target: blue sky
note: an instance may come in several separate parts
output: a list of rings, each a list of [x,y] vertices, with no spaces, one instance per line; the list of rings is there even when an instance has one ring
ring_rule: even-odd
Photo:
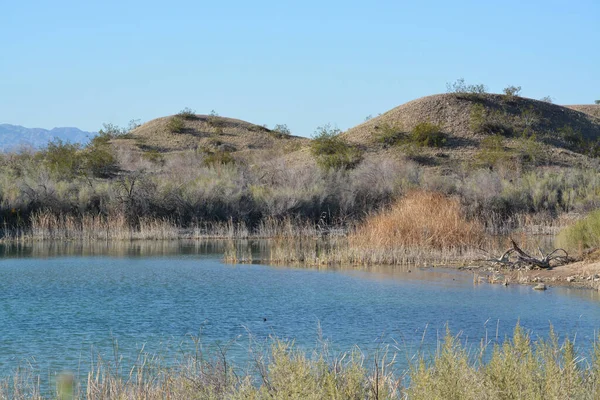
[[[270,126],[286,123],[294,134],[310,136],[316,127],[329,122],[344,130],[363,121],[367,115],[381,113],[418,97],[446,91],[446,84],[463,76],[468,83],[485,83],[493,93],[510,84],[523,86],[522,95],[536,99],[549,95],[559,104],[591,103],[600,97],[600,4],[599,0],[466,1],[285,1],[90,1],[0,0],[0,122],[35,127],[76,126],[86,130],[98,130],[105,121],[125,126],[131,118],[146,121],[189,107],[203,114],[215,109],[219,114]]]

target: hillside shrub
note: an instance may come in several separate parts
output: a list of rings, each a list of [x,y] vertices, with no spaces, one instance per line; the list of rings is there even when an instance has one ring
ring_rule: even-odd
[[[550,96],[545,96],[541,98],[540,101],[548,103],[553,104],[553,100],[554,101],[552,97]]]
[[[574,129],[571,125],[566,125],[558,130],[559,137],[563,139],[571,148],[576,149],[580,149],[584,144],[584,138],[582,134],[579,130]]]
[[[413,128],[408,136],[408,143],[414,145],[421,147],[441,147],[445,145],[447,141],[447,137],[445,133],[442,132],[442,126],[440,125],[428,122],[421,122]]]
[[[446,84],[447,92],[462,95],[471,95],[476,97],[479,95],[487,93],[487,87],[483,84],[466,84],[464,78],[458,78],[455,82]]]
[[[510,119],[506,114],[499,110],[489,110],[482,104],[474,104],[471,106],[470,117],[470,127],[474,134],[495,135],[500,135],[506,137],[510,137],[514,135],[514,131]]]
[[[544,151],[543,146],[537,139],[535,134],[528,137],[524,136],[517,139],[517,151],[520,158],[521,163],[531,166],[535,166],[540,165],[544,163],[546,159],[546,155]]]
[[[381,143],[385,147],[394,146],[405,142],[406,138],[406,134],[400,125],[388,123],[384,123],[378,127],[374,135],[376,142]]]
[[[185,120],[193,120],[197,118],[195,111],[187,107],[186,107],[177,114],[177,116]]]
[[[119,170],[117,157],[110,142],[112,138],[110,134],[99,134],[90,141],[83,153],[83,164],[86,175],[102,178],[108,178],[114,175]]]
[[[214,167],[219,165],[234,164],[235,160],[231,153],[232,152],[220,150],[214,151],[206,150],[205,155],[203,161],[203,165],[209,167]]]
[[[311,144],[311,152],[316,159],[317,163],[323,170],[340,169],[350,169],[356,166],[362,158],[362,152],[356,147],[348,143],[344,138],[340,137],[341,132],[338,128],[333,128],[328,124],[317,128],[313,137]]]
[[[484,138],[481,142],[479,151],[475,156],[474,163],[476,167],[496,167],[501,165],[505,165],[511,160],[512,156],[509,150],[506,149],[504,145],[504,138],[500,135],[495,134]]]
[[[270,131],[271,135],[277,138],[286,138],[291,136],[291,131],[286,124],[276,124],[272,130]]]
[[[510,85],[503,89],[503,99],[506,101],[511,101],[513,100],[520,95],[521,90],[521,86],[516,86]]]
[[[185,127],[184,119],[181,117],[177,115],[170,118],[167,124],[167,129],[172,133],[182,133]]]
[[[71,179],[81,172],[83,161],[80,153],[81,147],[79,144],[75,144],[64,142],[61,139],[57,138],[47,144],[46,149],[41,152],[40,155],[44,161],[44,163],[52,174],[59,179]]]

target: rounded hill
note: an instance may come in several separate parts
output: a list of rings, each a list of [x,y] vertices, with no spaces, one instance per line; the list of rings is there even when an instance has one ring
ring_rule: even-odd
[[[579,162],[591,143],[597,143],[600,136],[600,119],[593,115],[594,106],[574,106],[570,108],[528,98],[495,94],[448,93],[429,96],[417,99],[399,106],[346,131],[342,136],[350,143],[362,149],[366,156],[390,156],[404,152],[414,153],[417,146],[420,158],[425,164],[450,166],[463,161],[472,159],[475,153],[490,142],[489,137],[498,138],[498,146],[511,150],[518,146],[531,146],[534,142],[546,147],[540,150],[547,155],[550,163],[568,164]]]
[[[134,129],[116,142],[122,146],[128,146],[139,151],[164,153],[194,150],[209,152],[220,152],[235,153],[239,155],[258,150],[291,149],[302,145],[307,139],[294,136],[285,131],[269,129],[265,127],[237,119],[211,115],[199,115],[190,113],[180,114],[154,119]]]

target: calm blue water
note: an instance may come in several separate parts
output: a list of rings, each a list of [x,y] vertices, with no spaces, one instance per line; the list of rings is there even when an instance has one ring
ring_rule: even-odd
[[[50,252],[38,254],[23,251],[16,257],[7,253],[0,260],[0,377],[10,375],[16,366],[27,361],[43,373],[85,370],[93,353],[110,359],[115,339],[125,359],[133,359],[142,347],[149,352],[174,352],[191,344],[189,337],[202,331],[202,341],[208,344],[233,340],[232,356],[242,358],[250,333],[259,341],[271,336],[294,339],[300,347],[313,348],[317,342],[319,325],[323,335],[339,350],[348,350],[356,344],[366,351],[373,350],[380,342],[395,343],[414,351],[425,337],[423,346],[430,349],[444,333],[445,324],[471,342],[495,338],[497,328],[500,339],[511,333],[518,320],[535,335],[546,335],[551,322],[558,334],[575,336],[581,346],[589,344],[600,327],[600,299],[595,291],[553,288],[543,293],[524,286],[474,285],[471,274],[439,269],[412,271],[382,268],[374,271],[300,269],[259,265],[230,265],[222,263],[218,254],[181,246],[174,251],[145,256],[143,252],[128,249],[117,256],[96,254],[71,256]]]

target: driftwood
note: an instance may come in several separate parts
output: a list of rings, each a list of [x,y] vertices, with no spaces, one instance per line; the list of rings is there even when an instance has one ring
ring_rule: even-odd
[[[521,249],[514,240],[511,239],[512,247],[505,252],[501,257],[497,258],[487,259],[485,261],[513,269],[518,269],[522,268],[529,269],[533,268],[542,269],[550,269],[555,266],[567,264],[570,260],[567,251],[561,248],[556,249],[545,255],[539,247],[540,258],[537,258],[528,254]]]

